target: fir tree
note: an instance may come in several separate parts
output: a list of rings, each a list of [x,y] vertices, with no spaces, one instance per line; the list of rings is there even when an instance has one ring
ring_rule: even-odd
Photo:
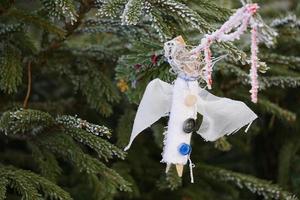
[[[260,15],[266,23],[260,31],[265,34],[261,39],[259,58],[261,62],[259,83],[261,88],[258,104],[251,104],[249,96],[250,83],[248,75],[247,48],[248,36],[235,43],[219,43],[212,46],[215,56],[227,54],[226,58],[215,65],[213,94],[241,100],[247,103],[260,116],[246,135],[242,133],[218,140],[213,144],[202,141],[200,137],[193,137],[193,159],[195,163],[195,184],[190,184],[187,178],[180,179],[173,168],[165,175],[163,165],[159,163],[163,137],[164,118],[140,136],[126,156],[122,149],[128,141],[137,106],[148,82],[156,77],[171,83],[175,77],[169,73],[169,66],[163,57],[163,42],[181,34],[192,45],[197,45],[204,34],[213,31],[229,18],[236,8],[241,6],[241,2],[197,0],[186,1],[166,0],[38,0],[30,1],[2,0],[0,4],[0,184],[0,199],[180,199],[296,199],[300,192],[300,150],[299,120],[297,116],[300,111],[298,107],[300,78],[299,73],[300,65],[299,44],[300,23],[296,16],[300,14],[300,4],[296,1],[261,1]]]

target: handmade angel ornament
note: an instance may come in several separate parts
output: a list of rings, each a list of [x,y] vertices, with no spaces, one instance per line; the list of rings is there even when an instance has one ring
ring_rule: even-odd
[[[189,161],[191,177],[191,182],[193,182],[193,176],[192,171],[193,165],[190,158],[191,152],[191,137],[193,132],[198,134],[207,141],[214,141],[223,136],[231,134],[237,131],[243,126],[248,125],[246,132],[250,125],[258,116],[246,106],[243,102],[237,101],[227,98],[223,98],[215,96],[199,86],[198,79],[205,79],[209,87],[212,83],[211,72],[215,60],[211,58],[211,53],[209,49],[210,44],[215,40],[224,41],[232,40],[230,36],[237,38],[246,30],[246,28],[257,8],[257,4],[249,4],[238,10],[219,30],[209,35],[206,35],[199,46],[193,49],[188,49],[186,44],[181,36],[177,37],[172,40],[165,43],[164,46],[165,56],[171,67],[171,71],[177,74],[177,78],[172,85],[159,79],[155,79],[150,82],[147,87],[137,111],[129,143],[125,150],[128,150],[136,136],[162,117],[170,115],[167,129],[164,135],[164,145],[161,162],[166,163],[166,173],[172,164],[175,164],[178,175],[182,177],[183,167]],[[198,112],[202,117],[202,123],[198,127],[196,122]],[[234,28],[236,28],[236,32],[228,33]]]

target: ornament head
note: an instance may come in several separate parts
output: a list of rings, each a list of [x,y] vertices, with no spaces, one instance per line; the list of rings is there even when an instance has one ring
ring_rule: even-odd
[[[177,75],[183,77],[187,79],[195,80],[199,79],[202,75],[202,70],[204,66],[203,57],[199,56],[199,53],[198,55],[191,53],[182,36],[179,36],[165,43],[164,44],[164,49],[165,53],[164,55],[167,60],[171,66],[171,71]]]

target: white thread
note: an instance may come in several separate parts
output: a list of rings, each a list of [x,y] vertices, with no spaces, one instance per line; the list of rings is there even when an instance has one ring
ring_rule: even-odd
[[[190,171],[190,175],[191,183],[194,183],[193,169],[195,166],[196,165],[192,163],[190,156],[188,158]]]
[[[212,61],[212,67],[218,62],[223,59],[227,57],[229,55],[227,54],[223,55],[222,55],[218,57],[214,58],[212,58],[213,63]]]
[[[246,129],[245,128],[245,132],[247,132],[251,125],[253,121],[251,121],[248,125]]]

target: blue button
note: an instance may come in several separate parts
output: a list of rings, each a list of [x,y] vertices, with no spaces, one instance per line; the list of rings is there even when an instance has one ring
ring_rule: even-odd
[[[179,149],[178,149],[180,154],[183,155],[188,155],[191,151],[191,146],[185,143],[183,143],[179,145]]]

